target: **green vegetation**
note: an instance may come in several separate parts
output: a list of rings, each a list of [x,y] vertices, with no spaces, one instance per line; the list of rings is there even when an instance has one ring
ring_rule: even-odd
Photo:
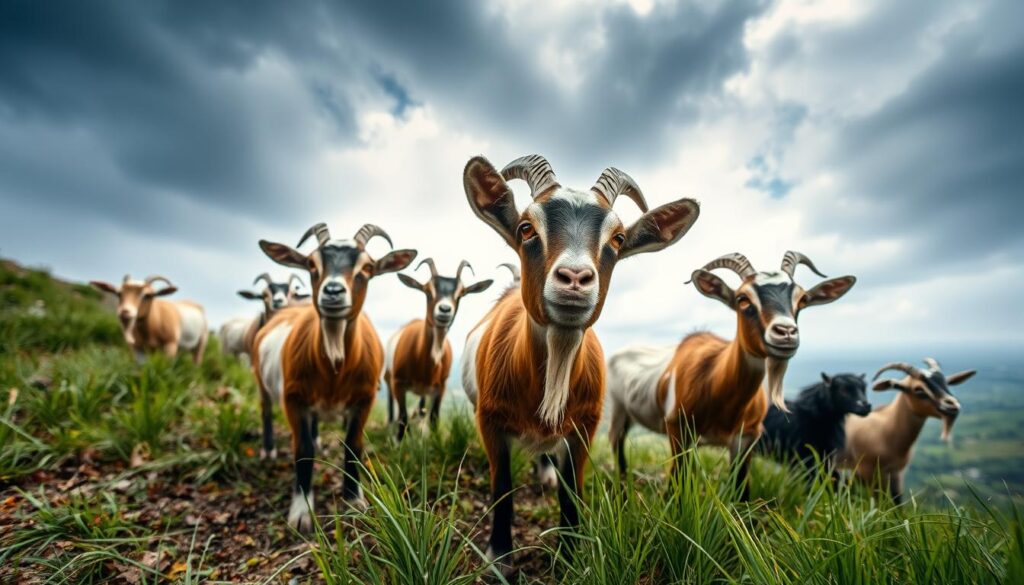
[[[365,512],[346,508],[340,497],[341,425],[325,422],[316,474],[318,526],[307,539],[294,534],[285,523],[292,477],[286,428],[278,412],[275,428],[282,459],[258,461],[258,404],[250,372],[211,343],[202,365],[155,356],[137,365],[98,298],[79,288],[5,265],[0,273],[0,326],[17,334],[0,352],[0,582],[123,583],[277,582],[378,583],[461,583],[506,581],[481,554],[489,524],[488,470],[469,410],[456,400],[448,401],[438,433],[418,432],[419,418],[403,445],[395,445],[379,405],[368,427],[364,491],[370,506]],[[663,438],[638,434],[628,445],[633,474],[621,480],[614,471],[606,440],[599,436],[582,498],[582,527],[568,536],[573,552],[559,549],[557,497],[535,485],[528,455],[516,454],[514,469],[521,488],[516,492],[515,563],[521,570],[508,583],[665,583],[698,582],[808,583],[893,582],[995,583],[1024,581],[1024,533],[1020,508],[989,484],[972,492],[959,477],[956,492],[895,506],[859,487],[834,486],[825,476],[811,479],[766,460],[754,462],[752,502],[739,504],[723,452],[707,449],[684,454],[681,477],[667,478],[668,450]],[[932,452],[933,444],[924,444],[918,459],[929,466],[947,455],[967,465],[984,465],[986,448],[1019,462],[1020,451],[1013,451],[1014,427],[969,408],[957,427],[960,444],[956,451]],[[65,302],[88,328],[62,339],[64,325],[25,312],[44,296],[48,311]],[[979,438],[974,424],[992,434]]]

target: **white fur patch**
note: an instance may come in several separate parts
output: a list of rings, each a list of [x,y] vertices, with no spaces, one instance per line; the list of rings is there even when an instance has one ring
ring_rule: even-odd
[[[345,358],[344,340],[348,322],[344,319],[321,319],[321,334],[324,352],[328,360],[336,370],[340,370]]]
[[[614,353],[608,361],[607,387],[609,395],[628,413],[629,418],[656,432],[662,432],[664,428],[664,421],[674,407],[675,401],[675,379],[671,380],[665,403],[659,403],[657,396],[657,388],[675,352],[676,346],[632,346]]]
[[[177,304],[176,307],[181,317],[181,331],[178,346],[183,349],[190,350],[195,349],[206,335],[207,329],[206,319],[203,311],[191,305]]]
[[[264,386],[275,402],[279,402],[283,392],[283,375],[282,354],[283,346],[292,329],[292,325],[288,323],[281,323],[271,330],[263,337],[258,349],[260,364],[260,373]]]
[[[394,360],[398,345],[404,328],[394,333],[389,339],[386,347],[385,364],[385,372],[392,372],[394,369]]]
[[[793,282],[793,279],[783,272],[760,272],[755,276],[754,283],[757,285],[766,285],[789,284]]]
[[[772,403],[783,411],[788,412],[784,402],[783,391],[783,381],[785,373],[788,367],[789,360],[778,360],[771,357],[765,358],[766,370],[766,384],[770,399]]]
[[[550,199],[555,199],[568,201],[578,206],[591,205],[600,205],[600,201],[597,194],[592,191],[581,191],[566,187],[562,187],[555,192]]]
[[[252,318],[245,318],[241,317],[232,319],[224,323],[219,330],[219,336],[221,343],[222,349],[225,354],[237,356],[244,352],[244,344],[245,334],[252,322]]]
[[[467,337],[465,348],[462,357],[462,362],[461,367],[463,388],[466,395],[470,402],[475,406],[477,401],[478,389],[476,374],[476,354],[483,335],[489,325],[489,321],[484,321],[471,331]]]

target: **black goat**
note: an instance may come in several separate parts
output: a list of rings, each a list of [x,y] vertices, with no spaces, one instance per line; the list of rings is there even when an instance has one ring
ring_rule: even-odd
[[[838,374],[831,377],[822,372],[822,381],[803,389],[796,400],[786,400],[787,413],[772,404],[763,423],[765,429],[757,447],[758,451],[778,459],[788,461],[798,460],[811,472],[816,462],[815,454],[831,468],[836,454],[843,449],[845,442],[844,420],[849,413],[864,416],[871,412],[871,406],[866,396],[866,377],[862,374]]]

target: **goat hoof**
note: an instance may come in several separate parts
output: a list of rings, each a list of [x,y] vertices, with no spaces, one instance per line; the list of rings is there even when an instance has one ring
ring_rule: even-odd
[[[299,532],[305,534],[312,532],[313,526],[313,519],[312,515],[313,505],[312,493],[308,499],[299,494],[294,494],[288,516],[288,524]]]
[[[516,573],[516,569],[511,563],[511,556],[509,551],[498,553],[489,545],[485,553],[487,561],[495,566],[500,572],[502,576],[507,579],[512,577]]]
[[[268,460],[268,459],[272,460],[277,458],[278,453],[276,447],[271,450],[268,453],[265,449],[261,448],[259,456],[260,460]]]
[[[558,488],[558,476],[554,466],[548,466],[541,469],[539,473],[540,482],[543,487],[554,490]]]
[[[351,498],[345,500],[346,504],[355,510],[362,512],[367,510],[369,506],[368,502],[364,496],[361,494],[357,497]]]

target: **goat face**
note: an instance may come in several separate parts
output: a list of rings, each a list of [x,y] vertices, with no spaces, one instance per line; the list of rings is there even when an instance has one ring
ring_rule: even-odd
[[[902,392],[909,397],[912,410],[921,416],[938,418],[943,421],[942,439],[949,439],[953,423],[959,414],[962,406],[948,387],[961,384],[976,374],[976,370],[967,370],[948,376],[944,375],[937,361],[932,358],[925,358],[928,369],[921,369],[904,362],[887,364],[876,373],[873,390],[879,391],[894,389]],[[881,374],[890,369],[902,371],[907,375],[901,379],[878,379]]]
[[[808,291],[793,281],[793,272],[797,263],[807,264],[820,275],[807,258],[797,252],[787,252],[781,271],[756,272],[746,258],[738,253],[719,258],[693,273],[692,280],[699,291],[706,296],[721,301],[737,313],[738,325],[738,339],[745,351],[756,357],[788,360],[796,354],[800,341],[797,320],[801,310],[810,306],[831,303],[846,294],[856,281],[855,277],[847,276],[826,280]],[[740,286],[734,290],[709,271],[717,268],[728,268],[736,272],[742,279]],[[798,260],[790,259],[799,256]]]
[[[426,263],[431,270],[431,278],[424,284],[405,274],[398,274],[399,279],[407,286],[424,293],[427,299],[427,322],[429,326],[447,329],[453,322],[458,310],[459,302],[463,296],[484,291],[492,284],[493,280],[486,280],[467,286],[462,283],[461,276],[463,268],[471,266],[465,260],[461,262],[455,277],[445,277],[438,274],[432,258],[423,259],[417,269]]]
[[[380,228],[369,224],[363,226],[351,240],[331,239],[326,225],[321,223],[310,228],[300,240],[298,246],[302,245],[311,235],[316,234],[319,244],[308,256],[286,245],[260,240],[260,246],[271,259],[283,265],[308,270],[314,307],[322,320],[335,321],[341,320],[350,321],[357,317],[364,303],[369,280],[374,276],[403,269],[415,258],[416,250],[395,250],[378,260],[374,260],[365,249],[367,241],[374,236],[382,237],[391,243],[390,237]]]
[[[274,282],[267,273],[263,273],[254,280],[253,284],[261,280],[266,281],[266,286],[262,292],[258,294],[245,290],[238,291],[239,296],[251,300],[259,300],[263,302],[265,314],[269,316],[278,310],[296,302],[309,298],[308,294],[300,292],[301,280],[297,275],[292,274],[287,282]]]
[[[129,275],[125,275],[121,286],[117,287],[105,281],[91,281],[90,284],[95,288],[118,296],[117,315],[128,343],[134,343],[134,327],[138,319],[148,317],[154,297],[170,295],[178,289],[162,276],[149,276],[143,281],[133,281]],[[155,281],[163,281],[167,285],[158,290],[152,286]]]
[[[521,293],[526,310],[535,323],[577,329],[590,327],[599,317],[616,261],[634,254],[659,250],[677,241],[687,232],[699,215],[698,205],[692,199],[682,199],[649,212],[642,194],[631,178],[616,169],[608,168],[588,192],[562,187],[544,157],[534,155],[512,161],[500,174],[483,156],[471,159],[464,170],[464,186],[470,206],[476,215],[495,230],[519,254],[522,271]],[[611,207],[618,194],[626,194],[647,213],[627,229]],[[505,180],[523,179],[531,186],[533,202],[521,212],[516,208],[512,192]]]
[[[866,377],[863,373],[859,375],[849,374],[839,374],[831,377],[823,372],[821,376],[827,391],[827,395],[831,400],[831,411],[837,413],[847,413],[859,416],[865,416],[871,412],[871,405],[866,396]]]

